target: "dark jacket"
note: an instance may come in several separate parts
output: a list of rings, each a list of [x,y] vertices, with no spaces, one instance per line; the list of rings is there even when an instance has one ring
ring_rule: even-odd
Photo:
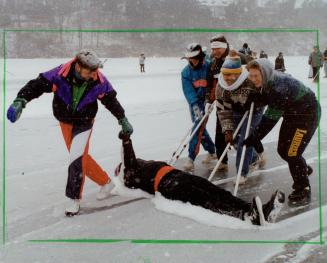
[[[286,70],[285,67],[284,62],[284,58],[281,56],[282,57],[278,56],[277,56],[275,60],[275,70],[277,70],[283,72]]]
[[[123,177],[124,183],[128,188],[137,189],[141,189],[146,192],[150,194],[154,194],[154,189],[155,177],[158,171],[163,167],[169,165],[165,162],[151,161],[147,161],[142,159],[136,158],[132,143],[130,139],[124,139],[123,144],[123,152],[124,164]]]
[[[260,140],[272,129],[281,117],[290,117],[302,114],[307,109],[319,103],[316,98],[313,92],[301,82],[287,74],[279,72],[274,70],[272,65],[268,59],[258,59],[256,60],[259,64],[262,72],[263,83],[260,94],[260,95],[252,100],[263,105],[261,106],[268,106],[266,111],[258,128],[260,136],[259,137]],[[319,109],[311,109],[315,111]]]
[[[319,51],[315,52],[313,52],[310,54],[308,64],[315,68],[319,68],[320,67],[323,65],[323,56],[321,52]]]
[[[125,169],[124,178],[124,183],[127,187],[135,189],[141,189],[146,192],[150,194],[154,194],[154,185],[155,177],[158,171],[163,167],[168,165],[168,164],[164,162],[152,161],[148,161],[141,159],[136,159],[133,169]]]
[[[35,79],[28,82],[18,93],[17,97],[24,98],[28,102],[40,96],[44,93],[54,92],[53,103],[53,113],[57,120],[61,122],[68,123],[75,125],[87,125],[92,124],[98,109],[97,99],[119,120],[125,116],[124,110],[116,98],[116,92],[107,79],[103,76],[101,72],[97,71],[93,80],[88,82],[87,86],[77,106],[76,110],[73,109],[72,104],[72,87],[75,80],[74,73],[75,60],[72,60],[67,63],[59,66],[49,71],[42,73]]]

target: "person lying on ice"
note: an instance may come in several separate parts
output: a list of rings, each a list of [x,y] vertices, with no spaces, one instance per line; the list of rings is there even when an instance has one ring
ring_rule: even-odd
[[[125,116],[124,110],[116,98],[116,92],[106,78],[98,69],[102,67],[102,63],[95,53],[90,50],[81,50],[74,59],[49,71],[42,73],[35,79],[29,81],[18,93],[16,98],[7,111],[7,118],[12,122],[16,122],[19,118],[23,110],[30,101],[41,96],[44,93],[54,92],[53,103],[53,114],[60,123],[61,130],[68,150],[70,154],[70,164],[68,170],[68,176],[66,190],[66,195],[70,201],[66,209],[66,215],[73,215],[78,213],[80,206],[85,175],[102,187],[96,197],[100,200],[106,198],[109,194],[113,184],[107,174],[88,153],[89,146],[89,142],[95,117],[98,109],[97,99],[117,118],[125,133],[131,134],[134,130]]]
[[[218,77],[218,82],[216,88],[217,113],[222,129],[222,131],[225,136],[225,142],[226,144],[236,145],[237,152],[236,159],[236,167],[238,172],[242,153],[242,146],[246,131],[248,120],[248,118],[246,118],[237,137],[233,141],[233,133],[238,124],[247,110],[249,110],[251,103],[249,97],[256,93],[259,93],[252,82],[247,79],[248,75],[248,71],[242,68],[241,60],[236,51],[231,50],[221,67],[221,71]],[[257,165],[264,167],[266,160],[263,151],[259,156],[253,147],[248,147],[245,152],[244,162],[241,171],[240,184],[245,184],[249,171]],[[264,107],[255,105],[251,122],[251,126],[250,130],[252,130],[260,123],[263,113]]]
[[[242,220],[250,221],[255,225],[263,225],[266,221],[271,222],[275,220],[285,198],[285,194],[277,190],[266,204],[262,205],[260,198],[258,197],[253,198],[252,204],[234,196],[229,192],[213,184],[204,178],[176,169],[164,162],[160,161],[147,161],[142,159],[136,158],[130,136],[120,132],[118,137],[122,140],[123,152],[123,162],[118,165],[115,171],[115,175],[120,177],[123,181],[125,186],[132,189],[140,189],[152,195],[157,191],[164,197],[168,199],[188,202],[194,205],[203,207],[217,213],[224,214],[238,218]]]
[[[280,72],[274,70],[271,62],[266,59],[258,59],[248,63],[247,68],[249,72],[249,78],[260,92],[258,96],[252,98],[255,103],[260,103],[264,106],[269,105],[259,125],[244,142],[245,145],[257,147],[258,144],[261,144],[261,140],[271,131],[281,117],[283,118],[279,133],[278,147],[277,150],[279,154],[288,164],[291,175],[293,179],[293,191],[288,197],[290,205],[305,204],[309,202],[311,197],[311,189],[308,177],[312,172],[312,168],[308,165],[302,155],[310,141],[318,125],[320,119],[321,111],[320,105],[316,98],[314,93],[301,82],[287,74]]]

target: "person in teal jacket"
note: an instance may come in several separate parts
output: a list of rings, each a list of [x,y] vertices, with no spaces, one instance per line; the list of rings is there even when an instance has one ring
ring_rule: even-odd
[[[186,54],[183,58],[188,59],[188,63],[183,70],[181,74],[183,91],[189,106],[192,121],[195,127],[198,122],[203,118],[205,109],[205,96],[207,84],[207,76],[209,68],[209,62],[205,59],[205,55],[200,44],[193,43],[188,46]],[[215,152],[215,146],[209,134],[205,128],[206,122],[204,123],[197,132],[190,142],[189,146],[188,159],[184,166],[185,170],[190,170],[194,169],[194,161],[199,152],[201,143],[208,154],[203,161],[203,163],[207,164],[216,159]]]

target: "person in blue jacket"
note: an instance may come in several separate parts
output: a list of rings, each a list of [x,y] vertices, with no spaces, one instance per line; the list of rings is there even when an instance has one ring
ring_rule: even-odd
[[[188,63],[183,70],[181,74],[183,91],[189,106],[192,121],[195,127],[197,122],[198,122],[203,118],[205,109],[205,96],[207,84],[207,76],[209,68],[209,62],[205,59],[205,55],[200,44],[192,43],[187,48],[184,58],[188,60]],[[208,164],[212,161],[216,159],[215,152],[215,146],[209,134],[205,128],[206,124],[206,120],[189,143],[189,148],[188,159],[184,166],[185,170],[194,170],[194,161],[200,149],[200,144],[202,144],[204,148],[208,153],[208,154],[203,161],[204,164]]]

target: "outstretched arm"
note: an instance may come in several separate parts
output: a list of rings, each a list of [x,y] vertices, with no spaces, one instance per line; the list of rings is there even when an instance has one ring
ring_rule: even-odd
[[[41,74],[37,77],[37,78],[29,81],[18,93],[16,98],[13,102],[8,109],[7,113],[7,117],[11,122],[15,122],[19,119],[21,114],[27,103],[33,99],[40,97],[43,93],[47,92],[48,93],[52,92],[52,83]]]
[[[122,140],[124,165],[126,170],[136,169],[137,167],[137,162],[135,154],[133,147],[132,142],[129,135],[125,134],[122,132],[119,133],[119,138]]]
[[[105,94],[104,95],[103,97],[99,98],[99,99],[104,106],[119,120],[124,118],[125,117],[125,113],[123,108],[119,102],[116,97],[117,94],[115,90],[111,90],[111,91]]]
[[[36,79],[31,80],[18,92],[17,97],[17,98],[21,98],[26,100],[28,102],[40,96],[44,93],[48,93],[52,92],[52,84],[49,80],[45,78],[40,74]]]

